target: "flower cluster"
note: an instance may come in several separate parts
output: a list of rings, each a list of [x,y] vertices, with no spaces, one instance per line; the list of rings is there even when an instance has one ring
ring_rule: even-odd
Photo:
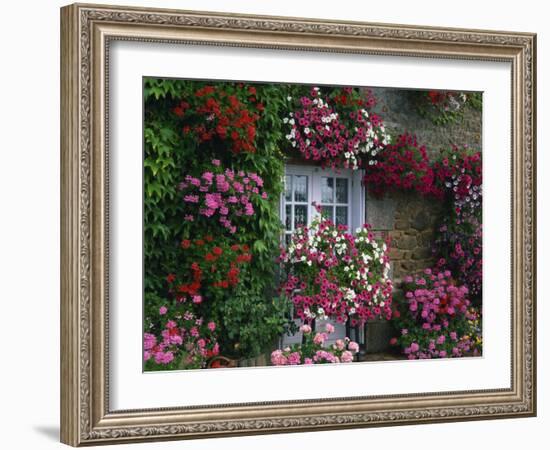
[[[319,161],[325,166],[356,169],[360,167],[365,159],[370,165],[375,164],[375,157],[389,141],[389,137],[386,133],[381,119],[376,114],[367,112],[366,107],[373,105],[376,99],[369,92],[366,99],[357,98],[357,92],[351,88],[343,88],[342,93],[331,97],[322,95],[319,87],[313,87],[309,96],[300,97],[298,109],[290,113],[283,120],[289,127],[289,131],[286,137],[292,146],[300,151],[305,159]]]
[[[209,142],[215,139],[229,142],[229,147],[233,153],[247,152],[252,153],[256,151],[255,142],[259,113],[264,110],[264,106],[256,98],[256,87],[237,84],[231,93],[221,86],[206,85],[196,90],[193,95],[180,102],[173,110],[174,114],[183,120],[182,130],[184,134],[192,134],[197,137],[200,143]]]
[[[350,319],[353,326],[364,323],[370,319],[382,317],[389,320],[391,316],[392,284],[388,274],[390,268],[387,244],[375,238],[368,224],[356,230],[355,236],[348,232],[346,226],[333,224],[329,219],[316,218],[310,227],[299,227],[293,234],[288,249],[281,249],[280,259],[284,267],[285,278],[282,285],[283,292],[294,303],[296,315],[303,320],[310,321],[316,318],[331,317],[342,323]]]
[[[184,250],[186,263],[178,273],[172,273],[167,276],[169,291],[179,303],[190,302],[197,305],[201,304],[203,300],[216,298],[220,294],[220,290],[226,290],[234,287],[240,282],[239,277],[242,266],[250,263],[252,257],[248,244],[231,244],[223,239],[214,240],[212,236],[208,235],[201,239],[191,240],[183,239],[180,246]]]
[[[439,227],[434,246],[435,253],[440,257],[438,264],[439,267],[446,266],[450,268],[458,281],[468,286],[470,295],[475,298],[480,300],[482,291],[482,225],[475,218],[470,221],[457,224],[451,220],[447,220],[446,223]]]
[[[164,366],[177,363],[179,369],[202,368],[206,366],[207,360],[219,353],[219,346],[216,339],[216,324],[211,321],[206,323],[202,317],[197,317],[193,312],[186,308],[162,306],[159,310],[159,315],[168,318],[159,338],[155,334],[144,332],[144,362],[149,366],[159,365]]]
[[[262,191],[263,179],[255,173],[240,171],[236,172],[230,169],[222,170],[219,160],[213,160],[211,170],[203,172],[198,178],[188,174],[179,186],[182,193],[185,206],[184,220],[189,221],[195,221],[200,215],[209,219],[214,218],[233,235],[237,229],[236,223],[242,218],[253,216],[257,205],[267,200],[266,192]]]
[[[434,124],[441,125],[458,122],[463,116],[466,104],[470,103],[472,106],[476,107],[480,100],[472,94],[461,92],[429,90],[431,91],[414,91],[411,93],[415,99],[417,111],[423,116],[431,120]]]
[[[448,150],[442,150],[438,160],[434,162],[433,166],[436,177],[436,184],[447,193],[453,203],[453,208],[458,220],[463,220],[471,216],[480,218],[481,214],[482,198],[482,167],[481,152],[471,150],[467,147],[461,148],[454,146]]]
[[[419,147],[415,136],[404,134],[399,136],[395,144],[389,145],[377,157],[377,164],[371,167],[365,172],[364,182],[374,194],[379,196],[389,191],[406,190],[414,190],[423,195],[432,195],[439,198],[443,196],[443,191],[434,185],[435,176],[424,145]]]
[[[304,339],[302,344],[296,344],[290,347],[273,351],[271,355],[271,363],[276,366],[293,365],[302,365],[337,363],[349,363],[353,361],[355,355],[359,349],[359,345],[348,338],[336,340],[333,344],[327,346],[328,336],[334,332],[334,327],[330,324],[326,324],[325,328],[325,332],[314,333],[309,325],[305,324],[300,327]]]
[[[455,111],[460,109],[466,103],[467,99],[466,94],[462,92],[442,91],[431,90],[425,93],[425,94],[432,106],[440,110],[445,111]]]
[[[392,339],[391,344],[400,345],[409,359],[418,359],[452,357],[458,357],[478,353],[477,336],[473,336],[472,325],[479,317],[478,313],[471,306],[468,294],[468,289],[465,285],[457,286],[451,277],[451,273],[447,270],[431,269],[427,268],[423,274],[414,278],[410,276],[406,277],[403,288],[405,299],[399,304],[400,308],[394,313],[395,323],[400,327],[400,335]]]

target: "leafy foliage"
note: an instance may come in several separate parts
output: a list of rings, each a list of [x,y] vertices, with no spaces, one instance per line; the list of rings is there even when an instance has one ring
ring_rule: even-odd
[[[269,346],[275,337],[283,331],[280,306],[273,301],[274,260],[277,254],[281,227],[278,209],[284,171],[284,162],[280,147],[283,136],[281,116],[288,109],[287,98],[294,88],[284,85],[268,85],[225,82],[210,84],[204,81],[146,78],[144,82],[144,231],[145,311],[155,311],[148,303],[158,306],[160,300],[169,296],[165,280],[167,275],[186,263],[185,256],[180,250],[180,241],[209,233],[216,237],[222,232],[218,223],[213,221],[202,221],[194,226],[184,220],[185,205],[177,187],[187,173],[200,176],[213,159],[219,159],[223,166],[258,174],[264,181],[264,190],[269,193],[268,199],[257,204],[254,217],[235,237],[236,243],[249,244],[253,255],[246,281],[228,303],[223,320],[233,324],[241,324],[240,333],[229,333],[226,340],[221,339],[222,351],[233,352],[238,348],[241,356],[253,356]],[[222,133],[211,139],[203,139],[192,127],[197,124],[197,117],[187,118],[179,109],[184,101],[195,111],[201,110],[195,107],[209,98],[216,98],[221,102],[230,97],[238,101],[240,111],[250,111],[250,115],[258,116],[246,126],[255,126],[254,132],[247,131],[248,144],[254,146],[254,151],[234,152],[235,139],[224,141]],[[250,321],[250,312],[255,312],[258,322],[262,318],[270,327],[243,326]],[[206,89],[209,93],[207,97],[196,94]],[[220,329],[228,329],[221,322]],[[161,324],[152,324],[156,328]]]

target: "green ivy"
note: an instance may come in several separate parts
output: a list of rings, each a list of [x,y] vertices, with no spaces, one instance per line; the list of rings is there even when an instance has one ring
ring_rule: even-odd
[[[178,192],[178,185],[186,174],[199,175],[210,163],[213,157],[220,159],[225,166],[256,173],[264,179],[264,188],[270,199],[259,207],[248,227],[240,229],[236,240],[251,245],[253,258],[246,280],[225,308],[223,329],[228,330],[223,350],[244,357],[254,356],[269,348],[275,338],[283,332],[288,319],[285,315],[286,305],[281,301],[275,301],[274,281],[281,231],[279,204],[284,172],[284,156],[282,152],[284,137],[281,118],[288,109],[288,98],[294,88],[288,85],[246,84],[256,88],[256,99],[265,106],[256,125],[256,153],[233,154],[219,142],[200,143],[189,134],[182,133],[181,120],[173,111],[176,105],[192,96],[199,89],[210,83],[202,81],[144,78],[144,158],[143,162],[144,188],[144,283],[145,311],[153,315],[161,300],[167,296],[165,276],[183,262],[179,244],[183,238],[198,237],[208,233],[216,236],[224,232],[216,222],[201,222],[200,228],[183,220],[183,201]],[[231,82],[216,82],[215,87],[221,87],[230,94],[239,93],[239,84]],[[147,327],[157,324],[145,323]]]

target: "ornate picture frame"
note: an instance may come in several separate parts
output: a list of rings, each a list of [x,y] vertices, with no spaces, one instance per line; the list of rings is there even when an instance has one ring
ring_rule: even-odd
[[[536,34],[440,28],[245,15],[75,4],[61,8],[61,438],[62,442],[74,446],[170,439],[184,439],[269,433],[309,431],[346,428],[534,416],[536,412],[536,148]],[[223,46],[426,58],[508,62],[511,66],[511,157],[512,161],[511,206],[511,384],[509,388],[302,400],[293,400],[118,411],[110,408],[109,367],[109,147],[109,46],[116,41],[126,41]]]

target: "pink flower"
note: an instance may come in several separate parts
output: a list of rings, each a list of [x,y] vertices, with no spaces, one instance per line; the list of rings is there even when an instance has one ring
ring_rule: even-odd
[[[300,331],[305,334],[309,334],[312,331],[311,326],[307,325],[308,324],[304,324],[300,326]]]
[[[207,326],[208,328],[211,332],[215,331],[216,327],[216,325],[213,321],[209,322]]]
[[[273,365],[286,365],[287,363],[287,359],[284,355],[282,351],[283,350],[277,350],[273,351],[271,355],[271,361]]]
[[[342,363],[348,363],[353,361],[353,354],[349,351],[344,351],[341,356],[340,359]]]
[[[214,166],[220,166],[221,163],[220,160],[216,159],[214,159],[211,161]]]
[[[348,349],[354,353],[357,353],[359,350],[359,346],[357,342],[351,341],[348,345]]]
[[[160,315],[164,315],[166,314],[168,310],[166,306],[161,306],[159,309],[159,313]]]
[[[192,298],[193,303],[198,304],[200,304],[202,301],[202,296],[198,295],[194,295]]]
[[[341,339],[337,339],[339,340],[336,340],[335,344],[334,344],[337,349],[340,350],[344,350],[345,346],[345,342]]]
[[[413,342],[410,346],[410,348],[411,352],[415,352],[414,353],[418,351],[420,347],[419,346],[416,342]]]
[[[313,360],[310,358],[305,358],[304,361],[304,365],[309,365],[313,364]]]
[[[325,325],[325,329],[327,333],[332,334],[335,330],[334,326],[332,324],[328,323]]]
[[[313,341],[314,343],[318,345],[322,345],[325,341],[327,337],[328,336],[324,333],[317,333],[314,338]]]
[[[287,361],[288,365],[299,365],[301,361],[301,354],[298,352],[293,352],[288,356]]]

